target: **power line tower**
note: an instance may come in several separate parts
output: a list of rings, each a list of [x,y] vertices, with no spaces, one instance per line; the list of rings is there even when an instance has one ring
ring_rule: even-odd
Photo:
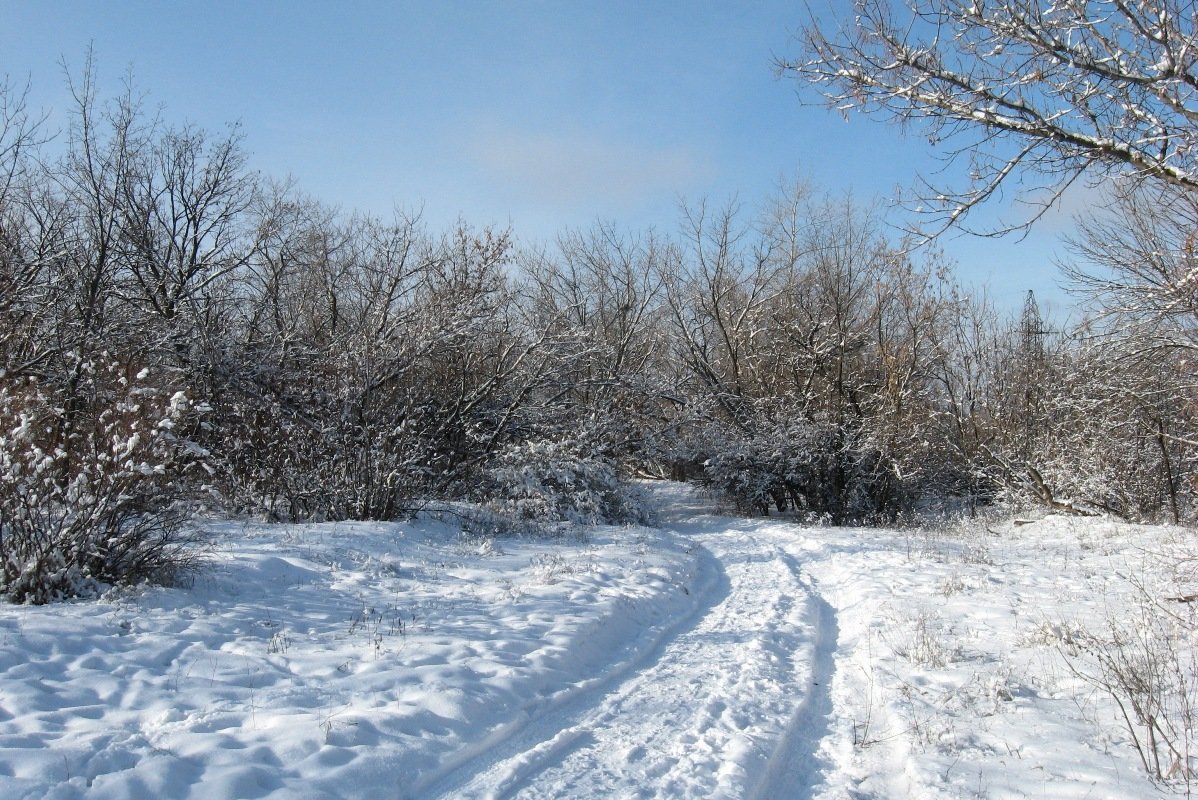
[[[1020,324],[1023,356],[1029,361],[1043,362],[1044,354],[1043,338],[1049,331],[1044,328],[1043,322],[1033,290],[1028,290],[1022,311]]]
[[[1020,394],[1022,439],[1019,449],[1024,459],[1033,460],[1037,442],[1047,426],[1043,411],[1046,383],[1049,377],[1048,360],[1046,356],[1045,337],[1053,331],[1045,327],[1033,290],[1028,290],[1019,323],[1020,347],[1018,372],[1022,385]]]

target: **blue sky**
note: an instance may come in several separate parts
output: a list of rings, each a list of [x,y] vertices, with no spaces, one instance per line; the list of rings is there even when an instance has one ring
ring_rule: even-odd
[[[795,84],[774,77],[771,56],[795,52],[791,37],[804,12],[801,2],[544,2],[33,2],[0,0],[0,71],[15,83],[32,82],[32,104],[51,113],[51,124],[60,126],[67,102],[61,60],[77,72],[89,44],[93,44],[103,93],[113,95],[130,68],[149,106],[163,106],[166,119],[214,128],[240,122],[253,167],[273,176],[292,176],[304,191],[331,204],[389,215],[392,207],[420,208],[431,228],[442,229],[461,217],[475,225],[509,225],[524,242],[547,242],[566,227],[585,227],[601,217],[629,230],[676,230],[679,201],[736,199],[750,209],[796,175],[828,191],[850,191],[863,201],[885,197],[939,166],[925,138],[861,116],[849,119],[799,102]],[[1015,308],[1029,287],[1046,303],[1066,304],[1051,262],[1069,215],[1058,214],[1023,241],[955,237],[941,243],[965,284],[988,283],[994,299]]]

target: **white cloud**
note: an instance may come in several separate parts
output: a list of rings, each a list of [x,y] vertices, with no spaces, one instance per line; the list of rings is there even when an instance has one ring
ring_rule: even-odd
[[[1090,183],[1080,180],[1071,184],[1037,223],[1040,232],[1056,235],[1073,232],[1076,217],[1094,211],[1111,201],[1111,187],[1105,183]],[[1034,202],[1044,202],[1051,198],[1051,192],[1046,190],[1035,193],[1030,199]],[[1015,210],[1026,215],[1027,206]]]
[[[715,171],[710,159],[688,148],[670,148],[608,139],[588,131],[523,131],[483,126],[476,131],[467,144],[467,153],[493,189],[520,203],[548,204],[599,211],[605,207],[608,211],[629,210],[664,195],[672,197],[687,193],[711,180]]]

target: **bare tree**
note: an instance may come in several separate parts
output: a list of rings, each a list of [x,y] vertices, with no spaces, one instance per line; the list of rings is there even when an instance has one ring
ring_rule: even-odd
[[[778,293],[777,276],[781,266],[770,256],[771,244],[762,237],[750,237],[751,230],[737,219],[737,209],[731,205],[715,212],[703,204],[684,210],[686,246],[680,268],[666,275],[664,286],[676,336],[677,356],[697,383],[698,394],[706,394],[719,408],[722,415],[736,425],[748,425],[744,401],[752,396],[757,345],[752,339],[770,300]]]
[[[565,233],[558,240],[558,258],[540,258],[526,265],[525,272],[534,287],[535,302],[542,313],[558,321],[574,334],[587,341],[586,355],[572,379],[571,392],[577,394],[581,402],[601,405],[622,390],[630,389],[651,364],[661,343],[656,338],[655,315],[661,304],[663,267],[672,260],[673,250],[652,233],[642,238],[626,237],[610,224],[596,224],[591,230]]]
[[[158,346],[177,367],[199,372],[220,348],[215,339],[232,302],[230,276],[246,264],[252,248],[245,213],[255,192],[255,177],[245,169],[245,159],[236,130],[214,141],[200,129],[183,128],[175,130],[156,130],[135,156],[118,202],[121,213],[121,277],[118,294],[146,320]]]
[[[1198,189],[1198,11],[1189,0],[1061,0],[1047,4],[1034,0],[905,0],[897,14],[891,0],[855,0],[852,14],[837,22],[812,17],[801,33],[802,51],[797,58],[777,60],[779,72],[815,84],[828,104],[844,113],[859,111],[903,124],[922,124],[932,146],[942,146],[947,162],[965,162],[967,177],[964,187],[926,187],[921,206],[939,231],[963,223],[967,213],[1005,187],[1031,205],[1027,215],[988,233],[998,233],[1032,224],[1073,182],[1123,175],[1137,185],[1148,181]]]
[[[27,89],[17,93],[6,80],[0,83],[0,373],[19,375],[34,369],[48,356],[48,350],[35,332],[42,329],[51,313],[47,304],[34,299],[45,293],[47,281],[47,262],[60,250],[55,235],[35,235],[59,227],[45,219],[32,212],[42,204],[28,202],[31,196],[41,191],[32,175],[33,155],[38,144],[39,122],[29,118],[27,111]]]
[[[0,291],[0,428],[13,434],[0,438],[0,596],[37,602],[96,590],[96,581],[121,582],[163,577],[193,562],[195,538],[184,523],[206,477],[205,452],[189,440],[202,412],[191,403],[187,386],[153,369],[138,322],[117,294],[127,268],[127,192],[154,127],[146,124],[131,91],[104,105],[96,99],[94,67],[90,56],[80,77],[67,80],[74,102],[63,153],[56,159],[29,158],[0,130]],[[14,124],[11,110],[2,110],[0,128]]]
[[[6,207],[9,190],[21,183],[30,164],[30,156],[44,140],[41,131],[44,120],[31,117],[28,110],[29,86],[17,90],[6,77],[0,83],[0,211]]]
[[[1124,330],[1135,330],[1139,348],[1179,348],[1192,351],[1198,347],[1198,192],[1170,186],[1145,186],[1116,198],[1108,210],[1078,220],[1078,232],[1069,239],[1071,248],[1083,261],[1061,265],[1077,290],[1095,303]]]
[[[949,448],[934,443],[933,402],[939,396],[935,375],[946,342],[943,329],[958,303],[934,253],[921,264],[888,239],[877,215],[846,197],[824,197],[797,185],[772,202],[756,227],[738,227],[727,213],[684,253],[684,272],[668,276],[666,285],[679,361],[691,375],[684,392],[697,411],[690,462],[703,465],[704,477],[744,508],[760,511],[771,505],[829,514],[842,521],[887,518],[908,508],[917,491],[952,490],[961,482],[945,478],[959,462]]]
[[[579,439],[595,452],[636,462],[637,469],[646,467],[644,450],[672,425],[673,413],[681,403],[675,388],[677,371],[670,365],[663,283],[667,274],[677,273],[678,247],[652,232],[637,236],[627,235],[605,222],[586,230],[561,234],[555,251],[525,254],[521,265],[530,326],[549,335],[556,358],[557,385],[547,386],[545,435]]]

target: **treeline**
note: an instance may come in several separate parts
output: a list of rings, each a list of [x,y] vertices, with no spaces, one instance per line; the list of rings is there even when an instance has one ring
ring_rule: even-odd
[[[410,514],[429,498],[477,500],[503,520],[628,520],[640,513],[618,478],[635,474],[703,481],[749,513],[789,508],[841,523],[885,522],[921,509],[1017,500],[1143,519],[1192,519],[1196,432],[1192,372],[1176,343],[1149,336],[1125,314],[1065,331],[1045,322],[1030,301],[1022,315],[1006,315],[959,290],[936,253],[913,255],[881,225],[878,210],[797,186],[753,213],[699,205],[683,210],[679,234],[629,233],[608,225],[564,233],[552,248],[521,248],[507,231],[461,225],[431,232],[413,215],[386,220],[341,212],[251,171],[237,134],[165,125],[125,97],[102,105],[85,79],[69,129],[48,148],[14,93],[4,92],[0,145],[0,591],[15,599],[45,600],[89,583],[159,575],[190,558],[188,519],[197,505],[283,520],[388,519]]]

